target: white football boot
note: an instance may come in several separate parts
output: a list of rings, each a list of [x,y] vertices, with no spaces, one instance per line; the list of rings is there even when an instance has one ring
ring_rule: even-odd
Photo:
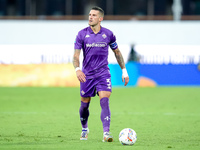
[[[104,132],[103,135],[103,142],[113,142],[113,136],[110,136],[112,135],[108,132]]]
[[[83,128],[82,131],[81,135],[80,140],[87,140],[89,132],[89,129],[87,128]]]

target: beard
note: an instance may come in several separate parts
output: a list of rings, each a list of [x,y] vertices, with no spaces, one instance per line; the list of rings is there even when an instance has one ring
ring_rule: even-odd
[[[98,21],[97,23],[91,22],[90,21],[88,22],[89,26],[93,27],[98,25]]]

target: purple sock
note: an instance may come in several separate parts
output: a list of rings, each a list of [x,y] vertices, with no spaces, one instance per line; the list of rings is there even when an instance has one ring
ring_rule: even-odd
[[[100,100],[101,109],[102,107],[101,114],[101,119],[103,126],[103,131],[105,132],[109,132],[110,128],[110,117],[111,115],[109,105],[109,98],[105,97]]]
[[[85,103],[81,101],[81,105],[79,110],[81,123],[82,124],[82,128],[87,128],[88,127],[87,123],[89,115],[89,108],[88,110],[90,102],[89,103]]]

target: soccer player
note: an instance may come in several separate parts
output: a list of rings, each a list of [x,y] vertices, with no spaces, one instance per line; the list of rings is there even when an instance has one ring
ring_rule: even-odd
[[[82,131],[81,135],[80,140],[87,140],[89,131],[87,122],[89,115],[89,105],[92,97],[98,94],[100,100],[101,112],[101,119],[103,127],[103,142],[112,142],[113,138],[109,132],[110,130],[110,119],[111,115],[109,105],[109,98],[111,94],[112,89],[111,84],[111,77],[108,65],[108,50],[109,46],[113,51],[115,55],[116,59],[122,70],[122,80],[125,86],[129,83],[129,77],[125,65],[124,60],[116,42],[116,38],[112,31],[105,28],[100,25],[102,20],[104,16],[104,11],[99,7],[95,6],[90,10],[89,15],[89,27],[87,27],[78,32],[74,46],[73,66],[74,65],[77,77],[80,82],[80,88],[81,104],[79,112],[80,114],[80,119],[82,126]],[[83,51],[83,65],[81,71],[79,64],[80,64],[79,59],[81,48]]]

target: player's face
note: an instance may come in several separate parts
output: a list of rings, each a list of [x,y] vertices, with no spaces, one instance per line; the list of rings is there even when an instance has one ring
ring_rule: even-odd
[[[100,16],[99,11],[95,10],[91,10],[89,14],[89,25],[92,26],[96,26],[97,25],[102,21],[102,17]]]

